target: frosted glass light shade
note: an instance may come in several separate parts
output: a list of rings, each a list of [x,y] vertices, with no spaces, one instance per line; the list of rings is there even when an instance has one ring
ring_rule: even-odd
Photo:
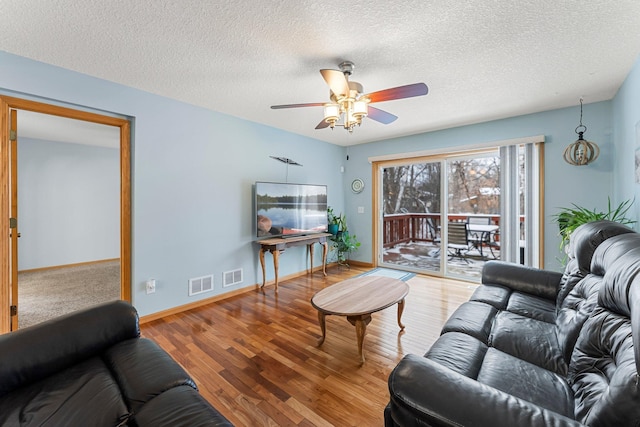
[[[340,115],[340,106],[337,104],[325,104],[324,107],[324,117],[325,121],[329,122],[333,121],[334,122],[338,120]]]
[[[353,103],[353,116],[360,119],[367,116],[368,112],[368,103],[364,101],[357,101]]]

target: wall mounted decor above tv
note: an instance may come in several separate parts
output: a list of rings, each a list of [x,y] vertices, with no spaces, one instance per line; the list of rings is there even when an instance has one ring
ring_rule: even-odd
[[[262,238],[282,236],[283,237],[326,232],[328,227],[327,214],[327,185],[298,184],[269,182],[256,182],[254,190],[255,200],[256,238]]]

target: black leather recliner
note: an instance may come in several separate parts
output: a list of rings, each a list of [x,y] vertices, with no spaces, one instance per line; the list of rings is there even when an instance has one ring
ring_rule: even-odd
[[[140,337],[139,321],[136,309],[124,301],[114,301],[0,336],[0,426],[13,426],[229,426],[233,425],[200,395],[193,380],[167,353],[151,340]]]
[[[482,282],[469,301],[459,307],[443,327],[442,334],[424,356],[407,355],[389,375],[390,402],[385,411],[385,426],[639,426],[640,419],[640,235],[625,226],[607,220],[583,225],[574,232],[571,240],[570,259],[563,274],[496,261],[487,262],[483,270]]]

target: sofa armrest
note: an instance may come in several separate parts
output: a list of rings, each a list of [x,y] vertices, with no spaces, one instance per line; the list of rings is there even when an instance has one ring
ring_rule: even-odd
[[[484,264],[482,275],[482,283],[488,285],[502,285],[511,289],[552,300],[556,299],[562,277],[562,273],[525,266],[518,264],[499,261],[489,261]]]
[[[148,402],[164,392],[176,387],[188,386],[197,391],[197,386],[187,372],[166,352],[156,343],[146,338],[138,338],[121,342],[108,349],[102,356],[105,362],[113,374],[119,386],[131,411],[135,413]]]
[[[582,426],[579,422],[545,409],[469,378],[426,358],[415,355],[406,355],[391,373],[389,379],[390,403],[388,411],[396,426],[453,426],[490,425],[496,427],[509,427],[521,425],[532,426]]]
[[[5,394],[21,386],[32,383],[99,354],[116,343],[125,340],[138,337],[140,333],[137,312],[134,307],[123,301],[114,301],[63,316],[26,328],[0,335],[0,352],[3,356],[0,366],[0,396]]]

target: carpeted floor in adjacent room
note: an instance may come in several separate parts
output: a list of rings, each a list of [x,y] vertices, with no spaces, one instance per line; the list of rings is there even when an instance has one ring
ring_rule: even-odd
[[[74,311],[104,302],[120,298],[120,260],[110,261],[48,270],[21,272],[18,278],[19,292],[18,296],[19,316],[19,329]]]

